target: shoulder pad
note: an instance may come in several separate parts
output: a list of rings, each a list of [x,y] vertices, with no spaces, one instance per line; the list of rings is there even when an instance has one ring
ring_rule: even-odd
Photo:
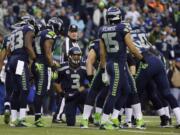
[[[51,31],[49,31],[47,35],[51,36],[52,38],[56,37],[56,36],[55,32]]]

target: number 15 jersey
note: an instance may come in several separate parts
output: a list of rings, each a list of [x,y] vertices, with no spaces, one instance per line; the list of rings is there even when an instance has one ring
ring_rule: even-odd
[[[100,32],[99,30],[100,40],[101,38],[104,42],[107,54],[107,60],[110,61],[116,62],[120,63],[125,64],[125,63],[127,59],[126,49],[127,49],[124,39],[125,36],[128,32],[129,34],[129,29],[127,28],[125,24],[120,23],[116,25],[108,25],[101,27]]]

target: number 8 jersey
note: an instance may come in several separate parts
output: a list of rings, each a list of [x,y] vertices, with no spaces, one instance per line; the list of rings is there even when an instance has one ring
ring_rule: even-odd
[[[125,43],[124,38],[127,33],[129,33],[129,29],[127,28],[125,24],[120,23],[117,25],[108,25],[101,27],[100,32],[99,30],[100,38],[104,41],[105,45],[107,54],[107,60],[109,61],[118,62],[122,62],[120,63],[125,64],[126,60],[127,60],[126,49],[127,48]]]

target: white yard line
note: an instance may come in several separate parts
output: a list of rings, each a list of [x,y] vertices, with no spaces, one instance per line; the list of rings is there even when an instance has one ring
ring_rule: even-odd
[[[164,135],[180,135],[180,133],[172,132],[165,132],[151,131],[153,132],[144,130],[137,130],[139,129],[135,130],[129,129],[130,130],[126,129],[120,129],[116,130],[107,130],[110,131],[125,132],[132,133],[145,134],[149,134]],[[62,125],[60,126],[52,126],[54,127],[58,128],[56,127],[63,128],[69,128],[80,129],[80,127],[75,126],[77,127],[68,127],[64,125],[65,126]],[[90,127],[87,129],[82,129],[83,130],[88,130],[88,129],[91,130],[96,130],[103,131],[105,130],[99,130],[99,128]]]
[[[154,131],[152,132],[148,131],[144,131],[140,130],[142,131],[132,130],[119,130],[119,132],[126,132],[133,133],[146,134],[150,134],[163,135],[180,135],[180,133],[170,132],[163,132],[165,133],[161,132]]]

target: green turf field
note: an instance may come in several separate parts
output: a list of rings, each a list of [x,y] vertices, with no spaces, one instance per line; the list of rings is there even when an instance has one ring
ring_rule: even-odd
[[[180,129],[170,128],[162,128],[158,127],[159,125],[159,117],[145,116],[145,120],[147,127],[147,129],[145,130],[131,129],[121,129],[109,131],[100,130],[92,125],[91,124],[89,129],[80,129],[79,126],[79,122],[77,124],[77,126],[73,127],[66,127],[66,125],[64,124],[51,124],[51,117],[44,117],[45,120],[47,124],[47,127],[43,128],[30,127],[28,128],[14,128],[4,124],[3,121],[3,116],[0,116],[0,135],[146,135],[144,134],[151,135],[180,135]],[[28,121],[33,123],[33,119],[35,119],[31,116],[29,116],[28,119]],[[175,124],[175,121],[173,121],[173,124]],[[78,116],[78,121],[80,119]]]

